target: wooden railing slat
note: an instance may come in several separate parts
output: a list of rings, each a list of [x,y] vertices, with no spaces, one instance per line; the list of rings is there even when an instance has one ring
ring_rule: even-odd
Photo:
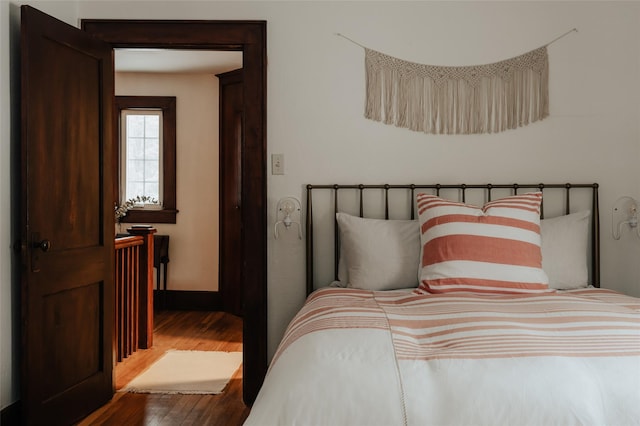
[[[116,355],[119,362],[141,348],[148,348],[152,346],[153,315],[153,234],[157,231],[153,228],[145,228],[141,229],[129,229],[130,236],[115,239],[115,290]]]

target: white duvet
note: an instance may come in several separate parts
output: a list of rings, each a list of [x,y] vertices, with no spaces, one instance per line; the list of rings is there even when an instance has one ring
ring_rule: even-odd
[[[374,292],[346,289],[323,289],[315,292],[291,323],[272,362],[262,387],[245,425],[629,425],[640,424],[640,300],[602,289],[590,289],[542,295],[417,295],[404,292]]]

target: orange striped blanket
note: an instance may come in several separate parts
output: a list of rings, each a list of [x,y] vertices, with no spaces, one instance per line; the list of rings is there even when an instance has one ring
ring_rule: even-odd
[[[313,293],[290,324],[273,359],[265,383],[246,424],[640,424],[640,299],[603,289],[585,289],[543,294],[483,295],[468,293],[422,295],[403,291],[375,292],[351,289],[324,288]]]
[[[325,289],[313,294],[303,309],[290,325],[280,348],[280,353],[301,336],[311,332],[336,328],[363,328],[390,329],[398,359],[478,358],[548,356],[640,356],[640,300],[605,289],[590,289],[551,294],[515,295],[484,295],[480,297],[472,293],[421,295],[399,292],[374,292],[361,290]]]

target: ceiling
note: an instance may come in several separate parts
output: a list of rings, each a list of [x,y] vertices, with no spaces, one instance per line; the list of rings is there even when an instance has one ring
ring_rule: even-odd
[[[172,73],[201,73],[216,74],[231,71],[242,67],[242,51],[179,50],[175,49],[115,49],[115,72]]]

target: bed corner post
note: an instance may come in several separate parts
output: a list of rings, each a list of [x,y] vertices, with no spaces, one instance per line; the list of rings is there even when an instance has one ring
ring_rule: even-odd
[[[593,183],[592,211],[593,209],[592,218],[592,271],[592,279],[594,287],[600,287],[600,225],[599,208],[598,183]]]
[[[311,193],[313,186],[311,185],[307,185],[306,222],[305,220],[306,242],[306,294],[307,296],[313,292],[314,285],[313,280],[313,232],[312,203],[312,197]]]

